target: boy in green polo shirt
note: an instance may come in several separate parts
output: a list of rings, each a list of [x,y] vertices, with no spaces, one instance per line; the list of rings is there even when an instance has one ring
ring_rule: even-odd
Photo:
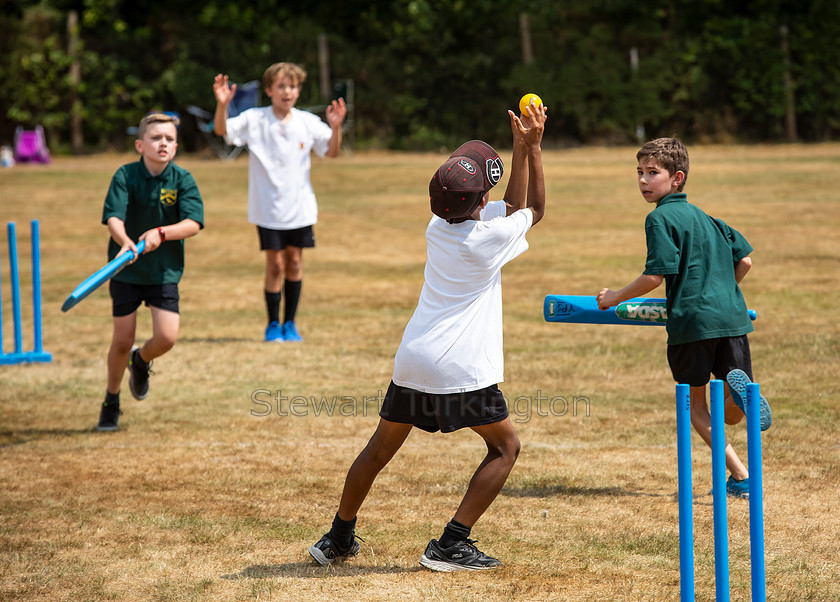
[[[721,220],[710,217],[697,207],[688,203],[683,190],[689,170],[688,152],[682,142],[673,138],[660,138],[646,143],[637,153],[638,185],[645,201],[656,205],[646,219],[647,258],[644,273],[619,291],[603,288],[597,296],[599,308],[605,310],[631,298],[648,294],[666,280],[668,359],[674,380],[690,385],[691,423],[706,443],[711,446],[711,421],[706,399],[706,386],[712,374],[728,383],[725,394],[725,422],[736,425],[743,417],[746,386],[752,379],[751,357],[747,335],[753,328],[739,284],[752,265],[749,254],[753,249],[743,236]],[[730,496],[748,498],[748,472],[727,440],[725,450],[726,464],[731,474],[727,482],[727,491]],[[761,396],[761,431],[770,427],[771,413],[766,400]]]
[[[196,235],[203,226],[203,203],[192,174],[172,163],[177,147],[177,118],[161,113],[152,113],[143,118],[139,126],[135,147],[141,156],[139,161],[120,167],[113,177],[104,204],[102,223],[107,225],[111,237],[108,252],[109,260],[127,252],[136,253],[135,241],[145,240],[146,246],[142,256],[134,260],[109,282],[112,300],[113,334],[107,360],[107,387],[97,429],[101,431],[116,431],[121,413],[119,393],[124,372],[128,365],[130,391],[137,400],[144,399],[148,395],[150,367],[153,360],[170,350],[176,341],[179,325],[178,284],[184,269],[184,239]],[[144,302],[151,309],[153,336],[140,347],[135,346],[137,308]]]

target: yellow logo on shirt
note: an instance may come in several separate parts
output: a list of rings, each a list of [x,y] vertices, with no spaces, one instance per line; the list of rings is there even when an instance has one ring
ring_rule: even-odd
[[[178,193],[178,189],[161,189],[160,198],[160,203],[166,207],[170,207],[174,205],[177,201]]]

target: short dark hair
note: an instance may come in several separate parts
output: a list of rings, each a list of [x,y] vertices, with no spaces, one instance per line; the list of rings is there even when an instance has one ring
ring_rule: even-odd
[[[644,159],[652,158],[672,176],[678,171],[682,171],[685,177],[678,189],[681,193],[687,180],[689,169],[689,157],[688,152],[684,144],[679,140],[675,138],[659,138],[646,142],[637,153],[636,158],[640,162]]]
[[[141,121],[138,128],[137,137],[138,139],[142,139],[149,126],[158,123],[173,123],[177,131],[180,121],[176,116],[158,112],[154,112],[146,115]]]

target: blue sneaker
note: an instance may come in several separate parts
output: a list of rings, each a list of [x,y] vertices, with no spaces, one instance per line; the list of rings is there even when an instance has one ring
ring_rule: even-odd
[[[265,331],[265,342],[283,342],[285,339],[284,334],[284,330],[280,323],[276,321],[271,321]]]
[[[730,475],[726,483],[726,491],[729,496],[744,499],[749,499],[749,477],[741,481],[736,481],[733,476]]]
[[[727,375],[726,380],[728,384],[734,401],[746,416],[745,404],[747,396],[747,385],[752,382],[746,373],[739,369],[731,370]],[[760,419],[761,431],[765,431],[770,428],[772,421],[772,416],[769,404],[762,394],[760,397]]]
[[[298,332],[294,322],[292,321],[288,321],[283,324],[282,329],[282,333],[285,340],[289,342],[302,342],[302,337]]]

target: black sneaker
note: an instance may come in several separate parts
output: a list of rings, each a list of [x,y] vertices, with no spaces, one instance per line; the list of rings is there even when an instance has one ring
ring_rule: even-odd
[[[448,548],[441,547],[438,541],[433,539],[429,543],[419,562],[423,566],[434,571],[447,572],[466,570],[480,570],[496,568],[502,566],[500,561],[483,553],[474,545],[475,541],[468,539],[456,543]]]
[[[309,548],[308,551],[311,557],[322,566],[330,565],[335,560],[348,558],[357,555],[360,549],[360,545],[356,539],[361,539],[354,535],[354,540],[348,549],[341,549],[331,537],[326,533],[317,543]]]
[[[129,388],[134,398],[141,401],[147,397],[149,390],[149,376],[151,372],[152,361],[148,363],[145,368],[140,368],[138,360],[139,350],[139,346],[133,346],[129,356],[128,367],[130,376],[129,381]]]
[[[119,404],[103,402],[100,413],[99,421],[97,426],[97,430],[103,432],[119,431],[118,421],[119,417],[122,413]]]

